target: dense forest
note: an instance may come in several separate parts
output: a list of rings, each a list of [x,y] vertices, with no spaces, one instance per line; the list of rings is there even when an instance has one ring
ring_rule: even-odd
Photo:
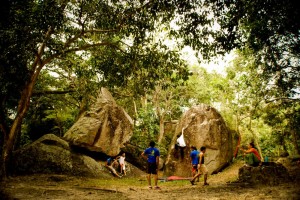
[[[242,0],[190,0],[186,1],[174,0],[40,0],[2,0],[1,5],[0,28],[0,125],[1,177],[5,177],[8,172],[7,164],[13,151],[49,133],[62,136],[95,99],[101,87],[107,87],[116,100],[134,120],[135,124],[133,136],[131,142],[145,148],[150,140],[156,140],[163,151],[170,139],[163,136],[164,122],[179,119],[183,112],[191,106],[203,103],[213,106],[220,112],[229,127],[240,136],[242,145],[254,140],[263,156],[278,156],[282,154],[299,155],[300,135],[300,61],[300,11],[297,0],[246,1]],[[225,73],[210,71],[203,67],[203,63],[212,61],[218,56],[222,56],[229,52],[234,56],[225,68]],[[191,65],[183,57],[182,50],[189,46],[195,53],[199,64]]]

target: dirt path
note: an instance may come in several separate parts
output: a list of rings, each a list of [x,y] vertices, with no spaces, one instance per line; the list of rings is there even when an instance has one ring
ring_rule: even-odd
[[[238,176],[238,169],[242,163],[236,163],[221,173],[215,175],[209,176],[209,186],[202,186],[202,180],[193,187],[188,180],[174,181],[160,181],[159,183],[161,190],[148,189],[145,177],[137,178],[126,178],[118,179],[114,178],[107,180],[91,179],[65,176],[61,175],[44,175],[20,176],[12,178],[1,185],[3,191],[0,195],[0,199],[16,199],[27,200],[40,199],[71,200],[76,199],[85,200],[108,199],[120,199],[124,200],[129,199],[135,200],[160,199],[164,200],[181,199],[241,199],[300,199],[300,183],[287,183],[273,187],[267,186],[252,187],[248,185],[234,183]]]

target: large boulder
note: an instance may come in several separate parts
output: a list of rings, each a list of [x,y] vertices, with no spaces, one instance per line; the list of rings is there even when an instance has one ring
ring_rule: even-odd
[[[111,156],[115,156],[119,153],[121,148],[123,148],[125,143],[128,142],[132,135],[133,126],[133,122],[129,115],[125,112],[123,108],[117,105],[111,94],[105,88],[101,88],[101,90],[97,99],[97,100],[90,110],[85,112],[71,128],[65,133],[64,138],[72,145],[80,147],[85,148],[91,151],[100,152]]]
[[[288,172],[288,171],[281,163],[269,162],[257,167],[245,166],[241,167],[239,170],[238,182],[251,184],[252,185],[268,185],[272,186],[288,182],[292,180]]]
[[[29,174],[34,173],[57,174],[62,174],[78,176],[91,177],[109,177],[109,173],[104,173],[104,168],[97,162],[93,159],[85,155],[72,152],[72,151],[68,143],[62,139],[52,134],[47,134],[42,137],[31,144],[21,149],[14,152],[13,155],[12,163],[15,174]]]
[[[165,176],[174,175],[187,177],[191,176],[191,165],[190,158],[191,146],[195,146],[199,150],[201,146],[206,146],[206,153],[205,162],[210,174],[217,173],[227,166],[232,161],[233,155],[233,138],[222,117],[215,108],[209,106],[204,104],[201,104],[193,107],[183,114],[183,115],[179,121],[173,138],[171,144],[165,164]],[[185,128],[183,132],[186,145],[183,151],[184,155],[182,159],[179,151],[175,147],[177,138],[182,132],[182,128]]]
[[[126,161],[130,163],[143,170],[147,169],[146,168],[147,163],[146,159],[144,159],[141,155],[144,149],[141,149],[140,147],[133,145],[129,143],[127,144],[126,144],[124,148],[120,149],[123,150],[121,151],[126,153]]]
[[[283,157],[279,158],[276,162],[276,163],[281,164],[287,169],[291,177],[295,182],[299,182],[300,184],[300,156],[298,155],[294,155],[296,156]]]

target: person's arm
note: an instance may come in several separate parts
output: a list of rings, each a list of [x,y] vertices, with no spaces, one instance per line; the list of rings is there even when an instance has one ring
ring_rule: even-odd
[[[146,151],[142,152],[141,156],[144,158],[148,158],[147,157],[145,153],[145,152]]]
[[[199,168],[201,168],[202,160],[203,154],[201,152],[199,155]]]
[[[245,153],[249,153],[251,152],[247,152],[251,149],[246,150],[241,147],[238,145],[239,150],[240,150]]]
[[[252,151],[252,149],[247,149],[249,150],[244,150],[245,153],[251,153]]]
[[[246,150],[241,148],[241,150],[245,153],[252,153],[253,151],[253,149],[251,148]]]
[[[112,164],[112,166],[117,163],[119,162],[115,159],[113,159]]]

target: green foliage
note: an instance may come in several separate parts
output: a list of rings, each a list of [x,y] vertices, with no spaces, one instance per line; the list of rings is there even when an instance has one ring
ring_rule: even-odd
[[[215,38],[224,49],[229,49],[238,48],[242,49],[251,48],[255,53],[256,68],[261,70],[265,82],[272,82],[276,87],[263,88],[266,90],[276,89],[272,96],[287,97],[292,97],[297,93],[296,89],[299,88],[299,77],[300,71],[299,64],[299,45],[300,41],[299,37],[300,23],[299,24],[300,10],[297,1],[292,0],[282,1],[278,0],[268,1],[259,1],[261,0],[249,1],[240,0],[236,1],[226,1],[222,2],[216,1],[207,1],[213,3],[212,8],[217,20],[221,27]]]
[[[300,122],[299,118],[300,104],[297,102],[284,102],[278,101],[268,105],[263,115],[263,118],[268,125],[272,127],[273,131],[273,137],[274,143],[278,145],[274,151],[277,149],[278,153],[277,154],[284,152],[288,152],[293,155],[295,154],[299,154],[299,145],[300,143],[299,138],[300,134],[300,130],[297,124]]]
[[[138,116],[136,120],[136,123],[133,136],[132,135],[131,142],[134,144],[141,147],[142,148],[147,148],[149,145],[150,141],[157,141],[158,134],[159,130],[159,122],[157,117],[155,114],[153,107],[149,105],[143,109],[142,109],[138,112]]]
[[[105,86],[110,89],[117,87],[125,89],[131,79],[133,95],[144,94],[155,87],[157,83],[163,84],[163,79],[170,77],[176,72],[177,76],[170,81],[175,82],[181,79],[187,79],[187,71],[186,66],[179,58],[178,52],[171,50],[160,41],[154,40],[154,33],[160,23],[162,27],[169,27],[169,23],[175,15],[178,2],[161,1],[157,2],[136,2],[132,3],[120,1],[56,1],[52,0],[40,1],[30,1],[5,1],[3,9],[7,11],[1,13],[0,50],[0,67],[1,73],[0,82],[1,132],[9,133],[11,123],[10,116],[22,115],[18,119],[23,119],[28,109],[29,104],[26,100],[30,99],[32,90],[31,84],[34,85],[33,95],[46,95],[45,99],[58,98],[47,94],[51,93],[62,94],[64,91],[70,95],[62,100],[72,104],[67,112],[74,113],[71,109],[79,108],[79,114],[89,107],[91,97],[96,95],[99,87]],[[52,127],[57,127],[56,123],[65,118],[51,112],[43,109],[43,120],[38,121],[46,123]],[[181,3],[182,11],[192,10],[192,2]],[[41,99],[33,97],[31,103],[36,106]],[[34,121],[31,115],[27,115],[27,122]],[[22,120],[17,125],[21,126]],[[51,108],[54,104],[50,102]]]
[[[29,110],[25,122],[27,124],[26,129],[23,129],[23,135],[29,134],[30,139],[34,141],[45,134],[53,133],[54,134],[61,137],[66,131],[74,122],[76,114],[74,108],[71,109],[67,103],[63,102],[63,98],[62,100],[60,96],[58,99],[56,95],[47,95],[46,97],[34,98],[33,105],[32,109]]]
[[[246,142],[254,138],[249,131],[249,126],[256,133],[264,152],[274,152],[280,145],[289,151],[295,151],[290,143],[299,141],[299,103],[295,100],[299,91],[299,9],[296,1],[240,1],[170,1],[166,0],[154,1],[97,1],[93,0],[73,1],[57,1],[53,0],[35,1],[5,0],[0,16],[0,106],[1,146],[4,139],[4,131],[8,133],[14,117],[19,113],[27,112],[28,103],[18,104],[29,94],[30,105],[22,127],[19,144],[24,144],[45,134],[51,132],[61,136],[83,111],[87,110],[100,87],[105,86],[113,93],[117,100],[137,122],[132,142],[144,148],[148,146],[149,140],[156,140],[158,136],[160,119],[168,120],[177,119],[181,116],[183,109],[201,103],[209,104],[218,108],[232,129],[240,128]],[[200,58],[211,59],[214,55],[238,48],[243,50],[235,61],[234,66],[227,71],[227,77],[198,68],[191,68],[189,72],[186,64],[180,58],[179,51],[185,45],[189,45],[201,54]],[[160,147],[163,153],[167,151],[166,147],[171,138],[167,137]],[[164,38],[176,42],[175,48],[171,48],[163,42]],[[146,98],[149,106],[144,107],[141,97]],[[32,95],[28,83],[33,83],[34,87]],[[163,30],[165,38],[159,36]],[[214,25],[218,22],[219,27]]]
[[[239,52],[231,67],[227,69],[227,76],[230,82],[231,90],[235,92],[235,96],[230,103],[231,110],[236,119],[234,122],[242,135],[242,143],[246,144],[257,139],[261,148],[263,155],[275,155],[277,156],[283,152],[288,152],[291,154],[295,154],[299,149],[297,136],[300,130],[296,130],[294,124],[299,122],[297,118],[297,108],[300,104],[296,101],[288,98],[276,98],[271,101],[269,99],[274,97],[277,90],[271,89],[274,85],[264,78],[262,71],[258,68],[252,51],[248,50],[244,50],[243,52]]]

